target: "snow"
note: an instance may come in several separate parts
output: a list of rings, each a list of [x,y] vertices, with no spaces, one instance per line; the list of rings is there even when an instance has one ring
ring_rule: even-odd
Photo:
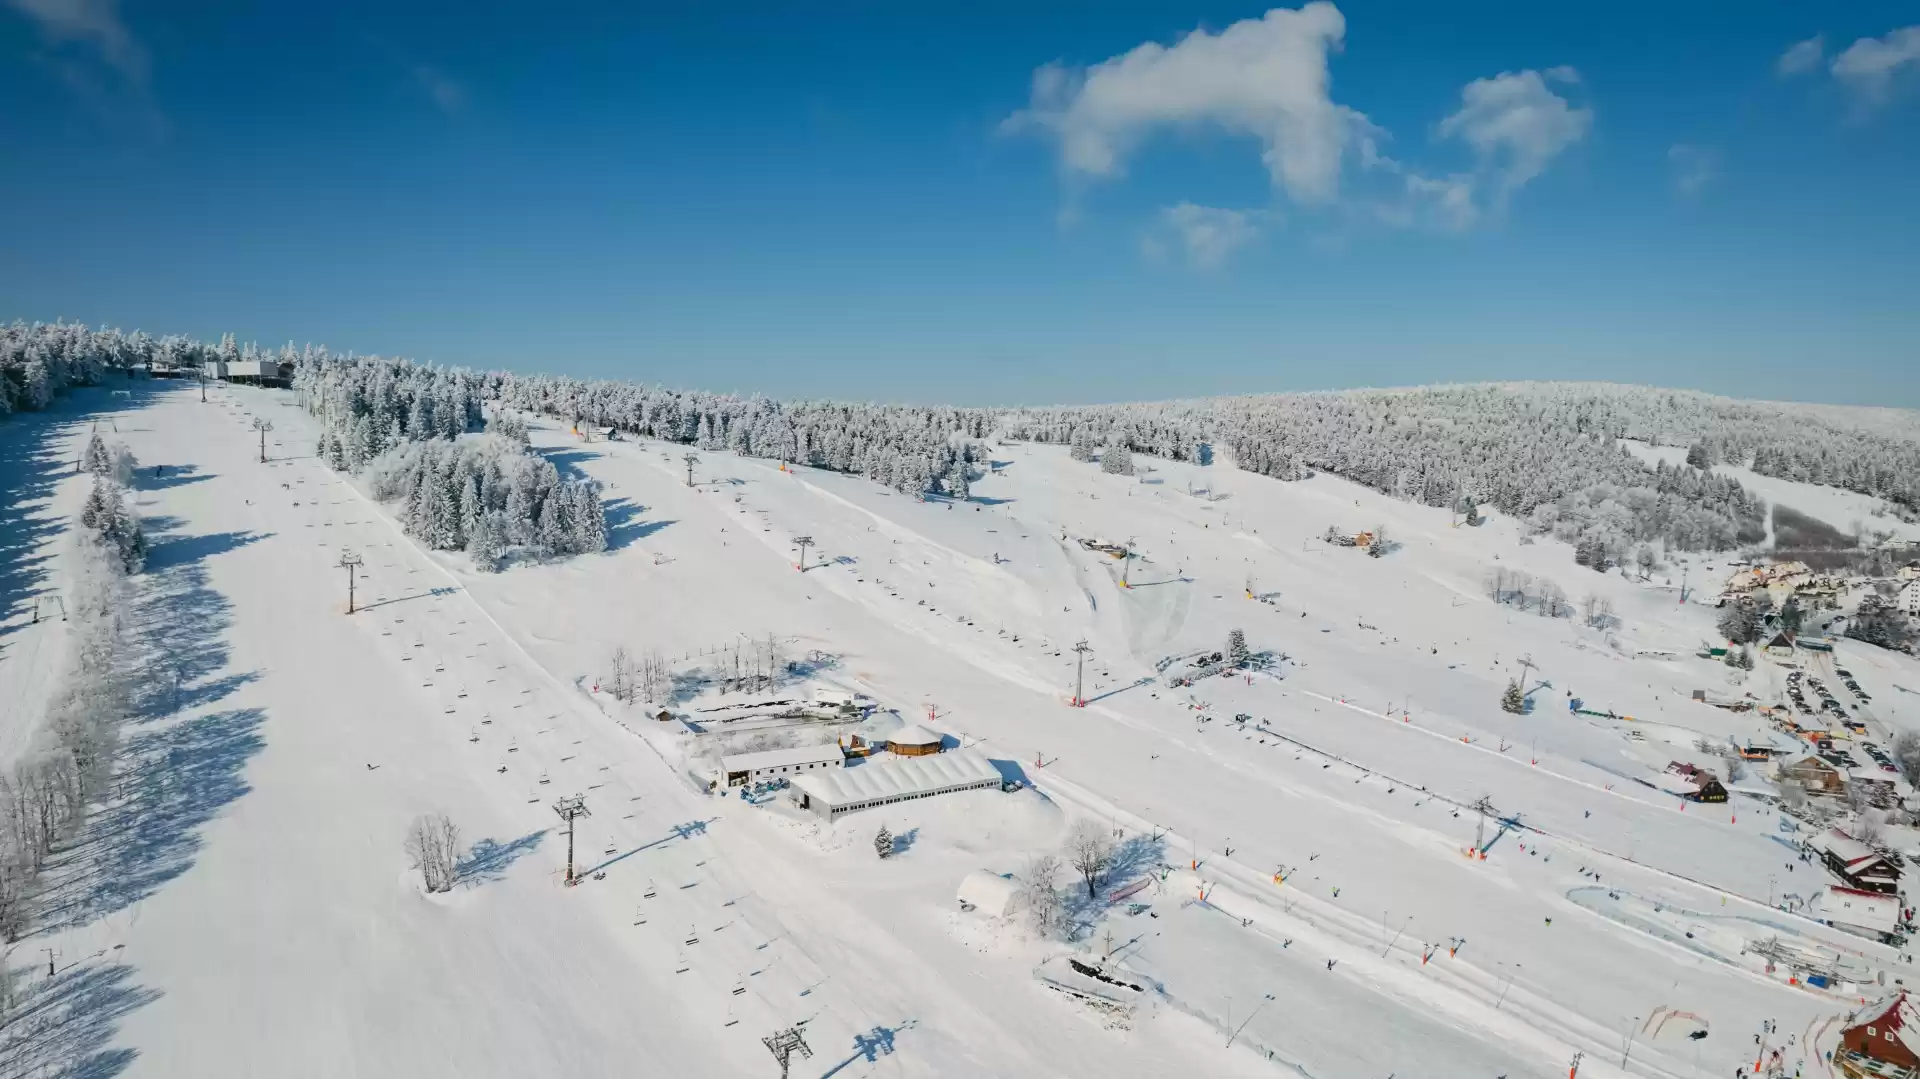
[[[789,767],[803,767],[825,764],[840,765],[845,755],[837,744],[815,745],[730,755],[721,758],[721,768],[724,773],[750,772]]]
[[[180,709],[130,726],[128,784],[49,880],[86,900],[43,936],[65,969],[50,989],[106,978],[125,991],[89,1043],[153,1075],[517,1076],[543,1074],[771,1075],[761,1035],[805,1019],[813,1075],[1557,1075],[1583,1051],[1582,1077],[1616,1075],[1623,1033],[1659,1008],[1701,1016],[1713,1036],[1634,1045],[1633,1075],[1725,1076],[1763,1021],[1806,1032],[1843,1013],[1875,977],[1910,973],[1897,952],[1775,906],[1831,883],[1820,866],[1798,861],[1769,803],[1737,791],[1727,805],[1686,804],[1653,786],[1670,759],[1753,732],[1755,720],[1688,700],[1692,688],[1725,686],[1726,668],[1692,656],[1716,613],[1678,587],[1724,578],[1724,559],[1697,556],[1644,582],[1576,567],[1565,544],[1523,542],[1521,523],[1495,516],[1476,529],[1325,475],[1297,483],[1135,456],[1139,477],[1108,475],[1059,446],[1000,445],[971,502],[921,501],[852,477],[704,450],[689,488],[679,446],[631,440],[586,443],[535,422],[534,447],[603,489],[610,550],[491,575],[405,539],[392,515],[309,455],[318,428],[285,391],[152,385],[121,406],[121,436],[143,462],[191,468],[192,481],[135,488],[155,540],[142,623],[199,664]],[[735,748],[652,715],[736,699],[697,678],[724,648],[771,634],[804,669],[760,701],[859,691],[876,702],[875,728],[923,715],[968,748],[799,776],[797,786],[938,773],[1026,783],[906,801],[833,821],[705,793],[688,764]],[[955,884],[972,872],[1020,875],[1082,820],[1119,831],[1118,863],[1093,894],[1063,878],[1072,944],[955,911]],[[1032,975],[1068,951],[1111,958],[1149,983],[1158,1006],[1117,1030]],[[445,896],[422,895],[399,848],[408,821],[444,811],[485,846],[469,880]],[[1480,583],[1496,564],[1612,600],[1620,623],[1604,630],[1490,603]],[[1874,738],[1919,722],[1920,665],[1843,641],[1837,656],[1875,694]],[[1770,933],[1849,957],[1856,982],[1809,990],[1738,950]],[[670,702],[624,704],[595,691],[614,646],[665,655],[681,678]],[[1172,689],[1153,676],[1162,655],[1221,647],[1234,627],[1277,663]],[[1331,524],[1385,529],[1401,547],[1378,560],[1316,539]],[[594,815],[578,822],[576,887],[561,883],[566,844],[551,803],[577,792]],[[71,437],[59,414],[0,424],[23,448]],[[363,554],[357,615],[346,616],[341,548]],[[1130,567],[1074,540],[1133,536]],[[249,414],[272,417],[271,464],[257,464]],[[1741,690],[1778,698],[1785,673],[1762,664]],[[1500,689],[1524,678],[1532,710],[1502,712]],[[1085,708],[1071,707],[1078,641],[1087,640]],[[878,860],[870,837],[884,823],[900,853]],[[1697,950],[1667,913],[1712,930]],[[77,505],[79,487],[63,478],[46,497]],[[1500,811],[1481,835],[1479,797]],[[0,674],[16,680],[13,631]]]
[[[930,796],[963,789],[1000,785],[1002,773],[984,757],[967,749],[916,757],[877,757],[851,761],[840,770],[795,776],[793,785],[831,810],[862,803],[887,802]]]
[[[956,893],[957,902],[965,909],[969,908],[982,917],[993,918],[1003,917],[1013,911],[1020,894],[1020,883],[1012,878],[984,870],[976,870],[963,877]]]

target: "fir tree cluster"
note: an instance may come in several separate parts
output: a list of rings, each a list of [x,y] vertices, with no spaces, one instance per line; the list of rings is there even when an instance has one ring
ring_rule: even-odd
[[[614,380],[583,381],[557,376],[495,373],[484,376],[487,396],[514,408],[645,437],[859,475],[910,494],[942,493],[955,498],[968,498],[972,465],[984,458],[977,441],[993,432],[997,417],[991,410],[810,401],[778,402],[766,398],[679,391]]]
[[[493,570],[511,553],[543,558],[599,552],[607,547],[605,512],[593,484],[583,480],[562,480],[554,464],[506,436],[486,434],[456,440],[408,441],[382,455],[366,469],[370,491],[377,499],[401,503],[400,519],[406,532],[434,549],[467,551],[478,568]]]
[[[400,518],[405,531],[434,549],[467,551],[477,567],[493,571],[509,554],[545,558],[602,551],[606,546],[606,521],[596,487],[585,480],[562,480],[555,465],[529,448],[524,421],[502,413],[485,436],[461,437],[482,423],[490,377],[381,357],[333,357],[322,350],[298,358],[293,382],[309,409],[323,419],[318,454],[335,470],[368,474],[371,492],[378,500],[403,502]]]
[[[122,444],[109,447],[97,432],[91,435],[82,457],[82,469],[95,478],[78,517],[86,535],[108,552],[124,573],[137,573],[144,564],[148,546],[142,525],[129,504],[125,488],[131,481],[135,463],[129,451]]]

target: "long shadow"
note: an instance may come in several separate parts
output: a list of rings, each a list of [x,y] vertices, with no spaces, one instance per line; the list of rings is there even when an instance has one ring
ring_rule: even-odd
[[[1088,699],[1087,703],[1091,704],[1130,690],[1155,683],[1154,677],[1144,677],[1134,682],[1128,683]]]
[[[452,587],[434,587],[426,591],[377,601],[372,603],[361,603],[356,606],[356,611],[364,611],[393,604],[417,599],[438,597],[457,593],[459,589]]]
[[[895,1050],[895,1039],[900,1032],[911,1029],[918,1024],[916,1020],[909,1019],[893,1027],[878,1024],[870,1030],[853,1035],[853,1053],[821,1074],[820,1079],[830,1079],[855,1062],[863,1060],[869,1063],[876,1063],[879,1057],[892,1055]]]
[[[91,819],[76,843],[59,854],[49,869],[40,929],[54,933],[110,915],[148,897],[190,868],[201,846],[199,828],[251,789],[242,774],[248,762],[262,747],[263,709],[247,708],[206,714],[140,733],[129,741],[121,757],[125,765],[113,780],[118,796]]]
[[[214,555],[237,549],[273,537],[276,533],[236,532],[225,532],[191,536],[171,537],[158,540],[151,545],[147,560],[147,571],[152,572],[185,563],[199,561]],[[156,518],[143,521],[143,525],[151,528],[154,521],[168,522],[169,518]]]
[[[132,984],[133,967],[122,964],[83,963],[35,984],[0,1028],[0,1076],[60,1076],[72,1079],[106,1079],[120,1074],[136,1060],[135,1050],[109,1048],[119,1020],[160,996],[159,992]]]
[[[646,508],[625,497],[610,499],[602,504],[607,524],[608,550],[615,550],[623,548],[638,540],[645,538],[675,523],[674,520],[642,521],[637,518]]]
[[[613,856],[594,866],[580,871],[579,876],[584,876],[607,868],[634,855],[677,839],[686,839],[705,833],[708,821],[694,821],[675,826],[672,832],[662,837]]]
[[[548,829],[542,829],[503,843],[487,837],[478,840],[455,869],[459,877],[463,882],[476,883],[501,879],[512,864],[537,849],[548,833]]]
[[[602,455],[597,452],[579,449],[545,449],[537,452],[555,465],[564,479],[587,480],[591,479],[580,466],[581,462],[599,459]]]
[[[208,584],[206,561],[211,556],[243,547],[268,536],[254,533],[218,533],[201,536],[176,536],[181,521],[155,516],[144,521],[154,539],[146,573],[139,578],[139,597],[130,620],[134,638],[152,645],[135,688],[136,722],[146,722],[184,709],[216,703],[258,677],[256,672],[227,672],[229,651],[224,636],[231,623],[231,604]]]

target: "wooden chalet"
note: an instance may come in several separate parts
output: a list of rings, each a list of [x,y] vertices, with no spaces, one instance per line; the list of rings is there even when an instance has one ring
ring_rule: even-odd
[[[1907,1079],[1920,1071],[1920,1018],[1906,991],[1902,990],[1891,998],[1863,1007],[1849,1016],[1842,1031],[1839,1051],[1835,1053],[1834,1063],[1839,1064],[1844,1074]]]
[[[1682,796],[1692,801],[1707,803],[1725,803],[1728,799],[1728,793],[1723,785],[1712,772],[1687,763],[1675,761],[1669,764],[1667,771],[1684,781],[1685,787],[1682,791]]]
[[[1845,779],[1838,769],[1828,762],[1816,756],[1809,754],[1782,765],[1780,771],[1781,777],[1796,783],[1811,794],[1839,795],[1845,791]]]
[[[1809,840],[1808,848],[1820,855],[1827,869],[1849,887],[1863,891],[1892,895],[1898,893],[1901,866],[1885,853],[1874,849],[1836,828]]]

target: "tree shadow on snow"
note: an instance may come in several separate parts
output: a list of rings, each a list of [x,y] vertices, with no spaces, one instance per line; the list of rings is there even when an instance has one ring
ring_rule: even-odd
[[[178,520],[159,516],[147,522],[156,535],[146,572],[135,578],[137,589],[130,620],[135,640],[154,643],[154,651],[146,657],[133,694],[140,723],[191,708],[214,704],[258,677],[257,672],[226,672],[229,656],[225,635],[231,624],[231,604],[209,584],[205,562],[211,556],[243,547],[273,534],[217,533],[199,536],[175,536]]]
[[[539,450],[540,455],[553,463],[563,478],[571,480],[592,480],[580,466],[581,462],[598,459],[603,455],[597,452],[579,449],[562,449],[558,450]]]
[[[523,856],[536,850],[548,833],[548,829],[542,829],[503,843],[491,838],[483,838],[475,842],[457,868],[458,875],[464,881],[475,884],[501,879],[509,867]]]
[[[122,768],[114,777],[110,800],[89,821],[76,842],[58,854],[49,867],[39,926],[43,932],[56,932],[110,915],[146,898],[191,867],[202,843],[198,829],[251,789],[243,775],[247,763],[265,744],[259,733],[265,713],[256,707],[211,713],[142,731],[129,740],[121,755]]]
[[[1096,878],[1094,894],[1090,896],[1083,879],[1076,874],[1061,894],[1066,925],[1093,925],[1109,907],[1108,896],[1113,890],[1162,865],[1165,859],[1165,844],[1162,838],[1146,834],[1133,834],[1123,838],[1114,847],[1103,872]]]
[[[642,521],[637,518],[645,511],[645,507],[623,496],[602,502],[607,526],[608,550],[618,550],[676,523],[672,520]]]
[[[66,1079],[109,1079],[122,1073],[136,1059],[136,1050],[108,1048],[120,1019],[161,996],[159,992],[132,984],[133,967],[124,964],[83,962],[37,982],[25,995],[0,1031],[0,1075],[62,1077]]]

